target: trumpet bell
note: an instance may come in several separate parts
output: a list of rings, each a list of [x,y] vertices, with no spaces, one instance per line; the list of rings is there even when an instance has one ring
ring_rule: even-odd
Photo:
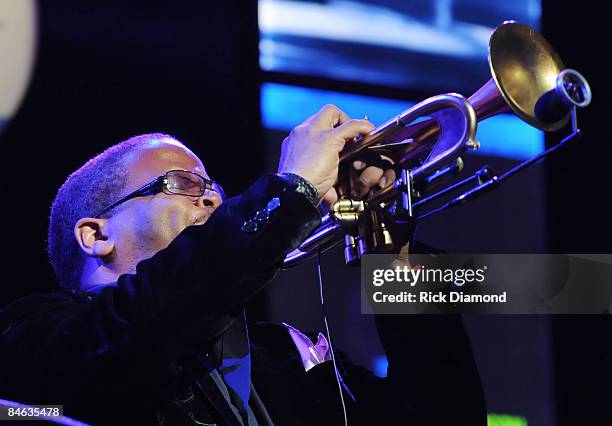
[[[558,94],[557,78],[564,69],[564,64],[551,46],[538,32],[526,25],[514,22],[508,21],[498,27],[491,36],[489,43],[489,65],[493,80],[505,102],[516,115],[529,124],[543,131],[555,131],[565,126],[569,119],[569,109],[563,104],[563,100]]]

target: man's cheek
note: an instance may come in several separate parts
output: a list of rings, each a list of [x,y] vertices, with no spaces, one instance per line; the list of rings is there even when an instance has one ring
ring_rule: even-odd
[[[191,224],[193,215],[184,206],[173,203],[166,206],[160,218],[161,222],[160,224],[168,235],[175,237],[187,227]]]

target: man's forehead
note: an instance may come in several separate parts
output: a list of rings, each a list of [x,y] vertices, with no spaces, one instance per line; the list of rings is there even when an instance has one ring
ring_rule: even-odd
[[[150,180],[171,170],[188,170],[202,175],[208,177],[201,161],[193,152],[176,140],[168,138],[156,140],[142,147],[135,153],[135,157],[131,163],[130,168],[130,175],[136,180]]]

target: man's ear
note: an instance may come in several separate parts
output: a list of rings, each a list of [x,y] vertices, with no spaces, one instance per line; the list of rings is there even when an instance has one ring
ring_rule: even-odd
[[[107,228],[108,219],[88,218],[82,218],[75,224],[74,231],[75,237],[82,251],[89,256],[96,257],[105,257],[111,254],[114,248],[114,241],[108,237]]]

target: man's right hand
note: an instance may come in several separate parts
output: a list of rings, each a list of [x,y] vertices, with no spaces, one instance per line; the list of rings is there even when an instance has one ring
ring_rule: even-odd
[[[374,127],[368,120],[358,120],[350,119],[344,112],[332,105],[326,105],[320,111],[292,130],[289,136],[283,141],[278,171],[282,173],[294,173],[309,181],[318,190],[319,202],[332,191],[338,177],[339,155],[347,141],[361,135],[367,134]]]

